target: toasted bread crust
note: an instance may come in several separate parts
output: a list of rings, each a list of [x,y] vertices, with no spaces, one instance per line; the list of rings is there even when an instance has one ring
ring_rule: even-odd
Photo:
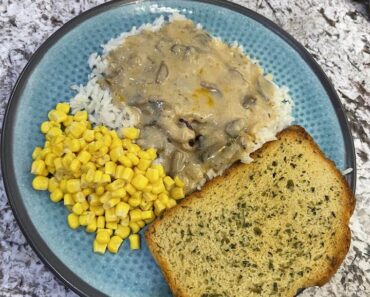
[[[289,127],[278,134],[276,139],[287,138],[300,138],[308,141],[313,152],[324,162],[329,165],[330,169],[338,178],[343,188],[343,192],[342,196],[345,201],[345,206],[341,215],[343,227],[337,237],[338,244],[333,248],[333,252],[336,256],[331,259],[330,266],[325,267],[320,275],[313,275],[302,289],[313,286],[321,286],[328,282],[339,268],[349,250],[351,239],[351,232],[348,225],[351,216],[355,208],[355,198],[345,178],[336,167],[333,161],[329,160],[320,149],[311,136],[301,127],[296,125]],[[177,205],[164,213],[162,218],[159,218],[150,225],[145,234],[146,241],[155,260],[162,270],[165,278],[174,295],[178,297],[192,297],[181,291],[180,287],[176,285],[176,280],[170,270],[165,259],[161,254],[156,244],[153,239],[155,235],[157,226],[164,220],[170,220],[176,211],[183,206],[191,205],[194,199],[201,199],[203,190],[211,188],[222,180],[238,173],[238,169],[250,165],[241,163],[236,163],[226,170],[223,175],[215,178],[205,184],[202,189],[191,194],[184,199]],[[251,155],[253,159],[259,158],[263,152],[269,150],[272,145],[275,141],[269,141]],[[295,296],[297,292],[292,290],[287,297],[291,297]]]

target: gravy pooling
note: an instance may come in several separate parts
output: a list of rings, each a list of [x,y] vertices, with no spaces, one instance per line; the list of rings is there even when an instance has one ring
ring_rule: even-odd
[[[111,89],[115,104],[123,103],[136,108],[140,116],[139,128],[142,132],[138,144],[144,148],[152,147],[156,148],[168,173],[172,175],[178,175],[185,181],[187,193],[194,191],[210,170],[218,172],[228,167],[234,162],[248,155],[252,151],[255,134],[276,119],[271,100],[277,88],[264,77],[262,69],[250,61],[239,48],[229,46],[197,27],[190,20],[177,20],[167,24],[157,31],[144,30],[137,35],[127,37],[122,45],[110,52],[107,57],[109,68],[100,84]]]

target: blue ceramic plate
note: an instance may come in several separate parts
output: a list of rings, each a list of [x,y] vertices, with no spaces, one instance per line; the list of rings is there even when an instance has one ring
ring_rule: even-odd
[[[67,209],[51,203],[46,192],[35,192],[31,186],[32,177],[30,173],[31,154],[34,147],[42,144],[42,136],[39,131],[40,123],[45,120],[47,113],[57,102],[69,100],[73,93],[70,89],[70,85],[86,83],[89,71],[87,61],[92,52],[101,52],[101,45],[122,32],[145,23],[152,22],[160,15],[168,15],[162,7],[176,9],[197,23],[201,23],[207,31],[229,43],[236,41],[241,44],[252,58],[258,59],[266,71],[273,74],[276,82],[289,87],[291,95],[295,103],[294,114],[296,121],[310,132],[329,158],[333,160],[340,169],[355,168],[353,143],[339,99],[323,72],[301,45],[274,24],[261,16],[243,7],[223,1],[213,0],[201,1],[162,0],[153,2],[115,1],[97,7],[82,14],[65,25],[45,42],[34,55],[20,77],[12,94],[4,125],[2,144],[3,175],[8,196],[16,217],[25,235],[42,260],[68,285],[79,294],[89,296],[114,296],[163,297],[172,295],[159,269],[153,260],[144,241],[140,251],[132,252],[128,250],[128,243],[124,244],[118,255],[98,256],[91,251],[93,236],[81,230],[72,232],[66,225]],[[354,170],[347,178],[354,190],[355,174]]]

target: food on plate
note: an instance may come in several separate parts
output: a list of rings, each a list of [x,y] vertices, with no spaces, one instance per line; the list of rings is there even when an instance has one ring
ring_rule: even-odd
[[[130,33],[126,33],[106,45],[102,56],[92,55],[89,62],[93,72],[87,85],[78,88],[79,93],[71,100],[72,111],[87,110],[93,123],[100,124],[113,128],[129,125],[140,128],[141,134],[137,144],[144,148],[155,148],[167,172],[173,176],[177,175],[184,181],[187,194],[202,186],[206,180],[220,174],[235,161],[251,162],[249,154],[259,148],[264,142],[274,139],[276,133],[291,123],[291,101],[284,88],[279,88],[272,80],[272,76],[266,75],[261,67],[245,55],[242,49],[235,44],[229,46],[218,38],[213,37],[199,26],[182,16],[172,17],[166,24],[161,17],[152,26],[147,25]]]
[[[154,257],[161,268],[175,296],[203,297],[208,296],[272,296],[293,297],[303,288],[325,284],[339,267],[349,249],[350,241],[350,231],[348,224],[355,205],[354,197],[345,180],[332,161],[328,160],[302,127],[293,126],[278,134],[278,139],[266,144],[252,155],[254,161],[249,164],[237,164],[228,169],[222,177],[217,177],[205,185],[201,191],[192,194],[151,224],[146,233],[147,242]]]
[[[81,226],[88,232],[92,233],[96,232],[93,248],[94,252],[104,254],[107,248],[110,253],[117,253],[124,239],[129,238],[130,246],[133,250],[141,248],[138,232],[166,209],[175,206],[177,200],[184,197],[184,183],[177,175],[173,178],[167,175],[162,165],[153,163],[157,157],[156,150],[152,148],[142,149],[136,142],[141,133],[138,129],[130,127],[123,128],[120,134],[103,126],[92,127],[86,111],[78,111],[73,115],[69,114],[70,108],[69,103],[58,103],[55,109],[51,110],[48,115],[49,120],[42,123],[40,128],[45,137],[44,147],[36,147],[32,155],[33,161],[31,168],[31,173],[36,175],[32,182],[34,190],[48,190],[52,201],[56,203],[62,201],[70,212],[67,218],[67,222],[70,228],[75,229]]]

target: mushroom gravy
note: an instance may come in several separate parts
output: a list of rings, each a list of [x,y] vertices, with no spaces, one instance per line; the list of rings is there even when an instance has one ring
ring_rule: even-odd
[[[261,67],[251,62],[237,46],[230,46],[211,36],[188,20],[176,20],[165,25],[157,31],[145,30],[136,35],[126,37],[125,42],[107,54],[108,67],[104,77],[99,82],[103,88],[110,88],[114,102],[118,106],[123,103],[135,108],[140,116],[139,126],[141,133],[138,144],[143,147],[152,147],[156,148],[166,170],[171,175],[177,175],[185,181],[187,194],[196,189],[205,179],[210,172],[218,173],[230,166],[233,162],[247,157],[255,148],[256,134],[278,118],[271,99],[275,96],[276,88],[274,84],[264,77]]]

